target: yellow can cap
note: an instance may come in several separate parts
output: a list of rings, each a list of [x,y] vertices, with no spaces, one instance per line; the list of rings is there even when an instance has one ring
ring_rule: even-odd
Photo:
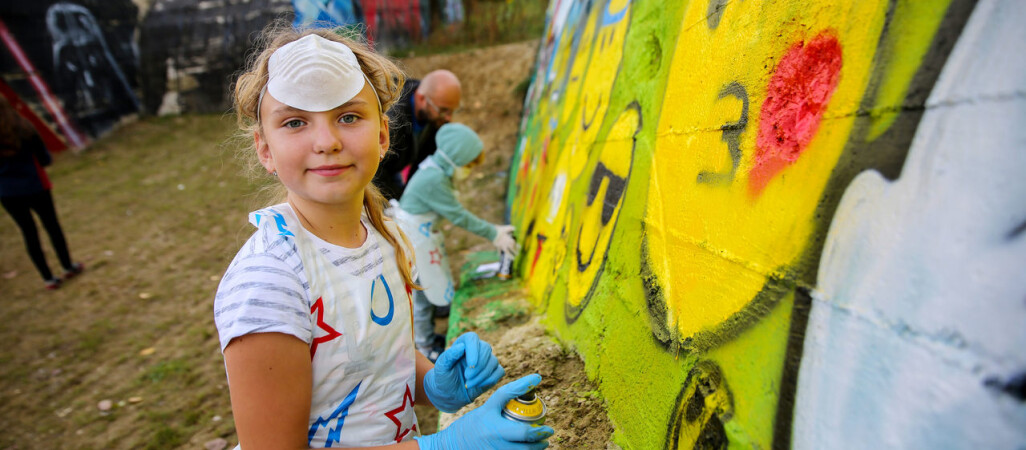
[[[515,398],[511,400],[505,405],[504,412],[515,419],[525,421],[535,421],[545,416],[545,408],[541,401],[536,398],[524,399],[523,396],[520,398]]]

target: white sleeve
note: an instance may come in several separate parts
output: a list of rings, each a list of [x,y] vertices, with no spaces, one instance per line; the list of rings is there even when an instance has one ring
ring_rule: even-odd
[[[263,252],[239,257],[231,265],[219,284],[214,303],[214,317],[222,352],[232,339],[246,334],[276,332],[292,335],[307,343],[312,341],[312,332],[310,318],[310,308],[304,284],[294,268],[278,257]]]

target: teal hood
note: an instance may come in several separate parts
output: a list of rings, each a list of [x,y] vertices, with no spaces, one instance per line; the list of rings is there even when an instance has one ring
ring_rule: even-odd
[[[483,142],[471,128],[461,123],[447,123],[439,128],[435,137],[437,148],[431,158],[443,171],[446,175],[451,176],[455,168],[464,166],[475,160],[481,153],[483,149]]]

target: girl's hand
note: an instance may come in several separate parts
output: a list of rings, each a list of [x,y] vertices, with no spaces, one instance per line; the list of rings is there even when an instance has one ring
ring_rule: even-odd
[[[499,450],[530,449],[545,449],[548,445],[546,439],[554,433],[553,428],[546,426],[536,426],[503,417],[501,411],[505,404],[514,398],[529,391],[541,381],[539,374],[532,374],[502,386],[490,397],[484,405],[469,412],[438,433],[431,435],[415,437],[422,450],[486,448]]]
[[[496,384],[506,373],[492,352],[491,346],[486,342],[480,340],[476,333],[469,332],[460,336],[449,349],[445,350],[438,358],[433,369],[427,372],[423,382],[424,390],[430,402],[443,412],[453,413],[469,403]]]

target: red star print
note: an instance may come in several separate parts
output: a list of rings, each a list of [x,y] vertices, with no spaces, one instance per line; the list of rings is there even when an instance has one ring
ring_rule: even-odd
[[[396,424],[397,430],[395,440],[397,444],[412,431],[417,431],[415,422],[409,429],[402,429],[402,423],[396,416],[407,408],[407,400],[409,400],[409,408],[414,407],[414,401],[412,397],[409,385],[406,385],[406,389],[403,398],[402,404],[396,409],[386,412],[385,415]]]
[[[323,319],[324,308],[322,298],[318,298],[311,308],[311,315],[316,311],[317,315],[316,322],[316,326],[326,332],[328,334],[313,339],[310,349],[311,360],[313,358],[319,344],[330,341],[342,335],[329,325],[325,323]]]
[[[440,266],[440,259],[441,255],[439,250],[435,249],[430,251],[430,258],[431,256],[430,264],[439,264]]]

